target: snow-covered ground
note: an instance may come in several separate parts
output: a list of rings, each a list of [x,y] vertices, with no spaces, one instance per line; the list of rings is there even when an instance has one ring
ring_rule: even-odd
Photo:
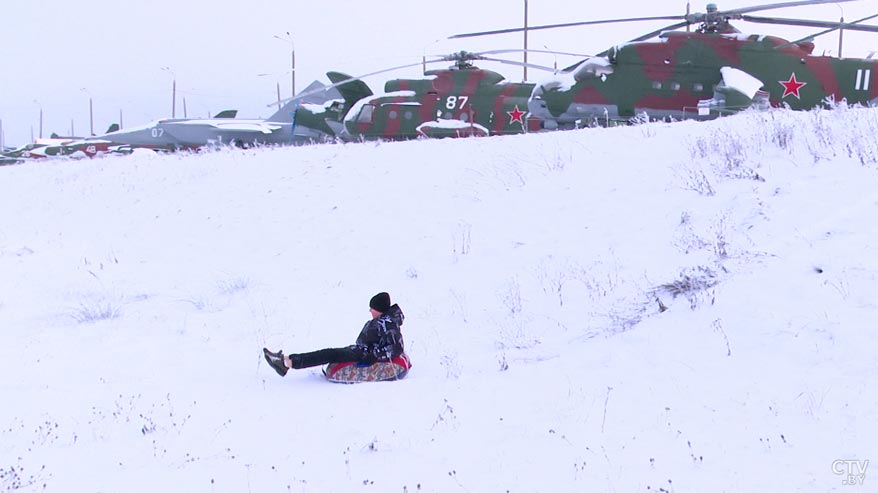
[[[676,492],[875,491],[878,472],[878,408],[876,349],[878,304],[878,110],[845,110],[793,113],[780,110],[701,123],[692,122],[477,139],[357,144],[31,163],[0,168],[0,490],[71,492],[582,492]],[[262,346],[292,352],[351,344],[368,316],[368,298],[386,289],[407,314],[403,332],[414,367],[405,381],[344,386],[327,383],[317,367],[278,376],[262,359]]]

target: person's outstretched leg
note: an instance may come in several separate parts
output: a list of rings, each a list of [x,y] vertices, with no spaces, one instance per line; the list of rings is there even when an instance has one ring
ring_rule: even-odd
[[[275,353],[263,348],[265,357],[270,366],[281,376],[285,376],[289,369],[299,369],[322,365],[330,363],[336,363],[352,361],[363,361],[364,354],[362,349],[355,345],[342,348],[329,348],[307,353],[297,353],[288,355],[284,355],[282,351]]]
[[[324,365],[330,363],[336,363],[352,361],[361,361],[364,353],[355,346],[340,348],[329,348],[307,353],[290,354],[285,359],[285,364],[288,368],[299,369]]]

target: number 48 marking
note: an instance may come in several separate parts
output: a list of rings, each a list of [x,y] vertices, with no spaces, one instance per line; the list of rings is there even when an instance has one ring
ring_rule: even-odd
[[[448,96],[446,100],[446,109],[450,110],[461,109],[465,106],[468,101],[469,97],[467,96]]]

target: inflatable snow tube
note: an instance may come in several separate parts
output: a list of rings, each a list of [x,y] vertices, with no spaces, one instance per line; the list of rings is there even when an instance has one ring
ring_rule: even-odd
[[[411,363],[407,355],[403,353],[402,355],[395,357],[388,361],[378,361],[374,363],[346,362],[328,364],[323,371],[328,381],[339,383],[353,383],[387,381],[398,380],[404,378],[411,367]]]

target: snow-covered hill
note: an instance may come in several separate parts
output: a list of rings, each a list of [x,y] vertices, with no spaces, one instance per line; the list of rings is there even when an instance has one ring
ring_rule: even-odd
[[[106,492],[426,492],[871,491],[878,478],[866,461],[878,459],[878,399],[875,362],[878,274],[878,110],[749,113],[709,123],[680,123],[468,140],[355,144],[36,163],[0,168],[0,491]],[[327,383],[316,367],[279,377],[262,360],[262,346],[293,352],[351,344],[368,316],[368,298],[386,289],[407,314],[403,332],[414,367],[405,381],[347,386]],[[866,466],[855,487],[846,475]]]

